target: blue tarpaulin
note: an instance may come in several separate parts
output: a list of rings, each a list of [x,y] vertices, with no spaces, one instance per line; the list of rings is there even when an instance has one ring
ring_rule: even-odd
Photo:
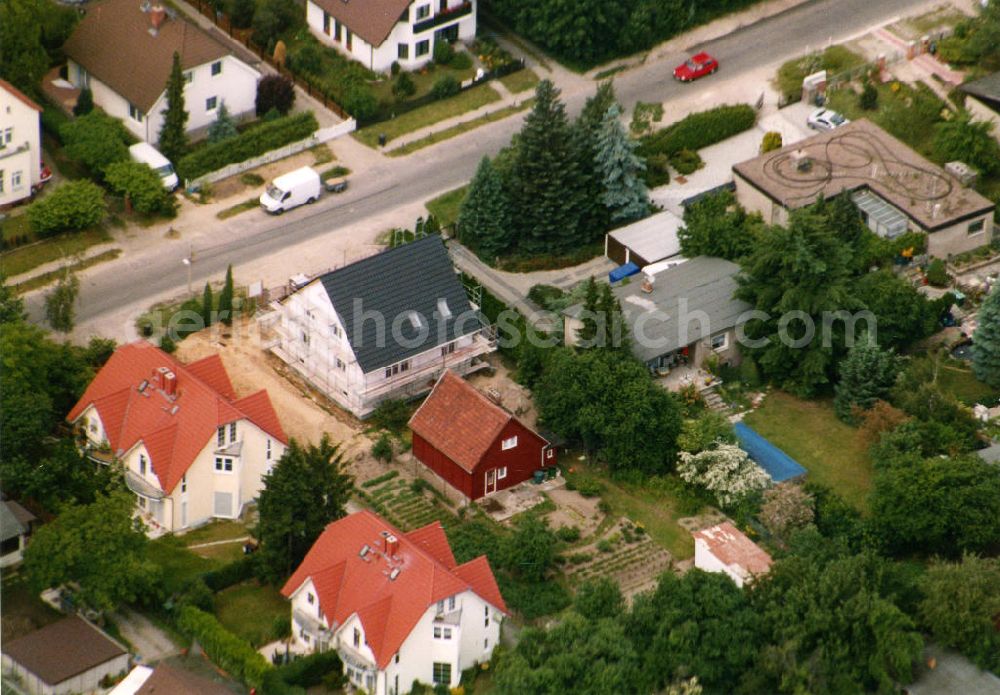
[[[640,272],[640,268],[634,263],[630,262],[609,272],[609,281],[613,283]]]
[[[805,475],[807,471],[786,453],[774,445],[753,429],[741,422],[734,426],[735,432],[741,446],[759,466],[767,472],[775,482],[780,482]]]

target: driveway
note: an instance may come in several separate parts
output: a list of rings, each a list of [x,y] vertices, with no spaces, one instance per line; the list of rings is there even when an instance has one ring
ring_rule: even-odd
[[[164,631],[142,615],[127,607],[122,607],[111,616],[123,636],[132,645],[136,662],[146,664],[152,664],[170,656],[180,653],[180,649]]]

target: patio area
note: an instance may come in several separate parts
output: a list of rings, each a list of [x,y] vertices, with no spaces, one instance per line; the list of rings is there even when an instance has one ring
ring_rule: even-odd
[[[565,487],[565,480],[560,473],[555,477],[536,484],[530,480],[492,494],[476,501],[492,519],[501,523],[520,513],[531,509],[545,500],[543,493],[550,493]]]
[[[678,391],[693,384],[700,391],[721,384],[721,380],[703,369],[690,365],[680,365],[669,369],[663,368],[657,370],[655,380],[660,386],[670,391]]]

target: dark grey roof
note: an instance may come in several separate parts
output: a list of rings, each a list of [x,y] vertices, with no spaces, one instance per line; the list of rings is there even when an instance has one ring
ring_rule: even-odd
[[[0,540],[4,541],[18,536],[27,532],[28,528],[27,524],[23,523],[16,511],[12,506],[17,504],[13,502],[3,501],[0,504]]]
[[[441,238],[435,234],[381,253],[319,277],[344,326],[348,340],[363,371],[367,373],[396,363],[463,336],[474,333],[482,327],[479,314],[473,308],[457,275]],[[441,303],[445,303],[450,316],[444,318],[439,310]],[[375,319],[359,320],[373,313],[381,317],[381,327]],[[420,320],[421,329],[414,326],[413,318]]]
[[[968,94],[993,102],[1000,103],[1000,70],[987,76],[962,85],[960,88]]]
[[[741,314],[753,308],[748,304],[732,297],[737,288],[736,277],[740,271],[738,264],[719,258],[701,256],[656,274],[652,292],[642,292],[643,275],[636,276],[627,284],[612,289],[620,303],[630,330],[632,350],[636,357],[645,362],[664,354],[735,327]],[[577,305],[563,313],[576,317],[581,307]],[[698,320],[699,315],[707,319],[703,322]]]

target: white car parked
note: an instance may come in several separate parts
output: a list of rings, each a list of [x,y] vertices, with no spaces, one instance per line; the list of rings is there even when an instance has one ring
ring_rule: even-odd
[[[812,112],[807,119],[807,124],[809,128],[821,131],[829,131],[850,123],[851,122],[838,112],[823,108],[819,108]]]

